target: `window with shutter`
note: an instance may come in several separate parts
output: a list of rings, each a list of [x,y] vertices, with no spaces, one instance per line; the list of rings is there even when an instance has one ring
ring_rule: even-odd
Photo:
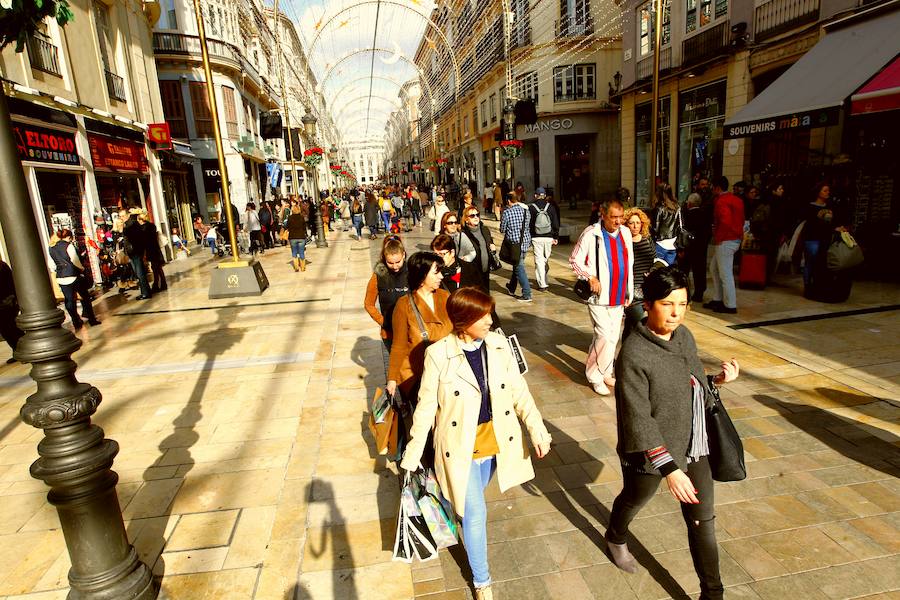
[[[169,126],[172,137],[177,138],[188,138],[187,125],[185,115],[185,110],[180,81],[174,80],[161,80],[159,83],[165,119]]]
[[[238,139],[239,135],[238,130],[238,117],[235,102],[235,90],[227,86],[222,86],[222,93],[226,119],[228,137],[234,139]]]
[[[191,81],[189,85],[191,104],[194,117],[194,121],[197,137],[204,138],[213,137],[213,132],[212,117],[205,82],[199,82]]]

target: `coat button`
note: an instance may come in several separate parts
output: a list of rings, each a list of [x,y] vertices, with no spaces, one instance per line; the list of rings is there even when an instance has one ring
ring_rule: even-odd
[[[505,389],[505,383],[504,383],[500,385],[501,389]]]
[[[456,425],[457,427],[457,423],[456,421],[452,421],[451,425],[455,427]]]
[[[509,437],[509,441],[511,441],[512,442],[514,438],[511,436]]]
[[[506,416],[510,415],[510,411],[508,409],[506,412],[505,410],[505,415],[508,415]]]
[[[450,454],[451,453],[447,452],[446,451],[445,456],[449,458]]]
[[[459,391],[457,390],[455,391],[454,392],[454,396],[459,396]]]

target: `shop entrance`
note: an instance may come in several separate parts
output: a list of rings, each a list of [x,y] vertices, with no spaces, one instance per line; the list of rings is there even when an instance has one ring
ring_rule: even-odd
[[[79,173],[58,172],[35,170],[48,236],[61,229],[68,229],[72,231],[77,246],[81,251],[87,248],[87,238],[90,234],[85,232],[84,213],[84,194],[83,179]],[[89,260],[86,267],[93,272]]]
[[[560,190],[559,203],[568,202],[569,209],[577,209],[579,201],[585,202],[590,200],[591,181],[590,146],[592,136],[587,135],[557,136],[557,151],[559,158],[559,176]]]

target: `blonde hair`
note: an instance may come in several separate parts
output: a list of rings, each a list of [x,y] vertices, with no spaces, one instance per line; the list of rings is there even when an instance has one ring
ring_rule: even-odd
[[[641,227],[640,234],[643,238],[649,236],[650,221],[647,215],[639,208],[634,207],[626,210],[624,214],[624,221],[626,226],[633,216],[637,215],[641,222]]]

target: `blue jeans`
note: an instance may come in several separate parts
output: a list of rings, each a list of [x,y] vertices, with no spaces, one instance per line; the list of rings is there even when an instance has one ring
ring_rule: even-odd
[[[216,244],[216,240],[207,238],[206,240],[210,249],[211,249],[212,255],[215,256],[217,251]]]
[[[803,278],[804,286],[809,286],[812,281],[815,265],[820,249],[820,242],[817,240],[808,241],[810,240],[804,242],[804,255]]]
[[[145,297],[149,297],[152,295],[142,257],[138,256],[130,258],[131,265],[135,276],[138,279],[141,295]]]
[[[305,260],[305,251],[306,239],[304,238],[302,239],[290,239],[292,257],[302,260]]]
[[[362,214],[353,214],[351,217],[353,226],[357,233],[357,237],[362,237],[363,218]]]
[[[726,308],[736,308],[736,293],[733,269],[734,256],[740,247],[740,240],[728,240],[714,246],[714,251],[712,265],[712,301],[722,301]]]
[[[473,583],[476,588],[486,587],[491,584],[491,580],[487,558],[487,540],[486,529],[487,511],[484,496],[484,490],[487,486],[496,468],[496,459],[492,457],[481,462],[473,461],[466,490],[464,515],[462,522],[464,545],[473,575]]]
[[[661,247],[658,243],[654,245],[655,249],[656,257],[666,262],[666,264],[670,266],[674,265],[677,257],[677,251],[673,249],[674,250],[669,250]]]
[[[391,224],[391,213],[388,211],[382,211],[382,217],[385,230],[386,233],[390,232]]]
[[[526,253],[522,251],[522,255],[519,263],[512,268],[512,273],[508,287],[514,294],[518,283],[522,288],[522,298],[531,298],[531,290],[525,267],[525,259]]]

